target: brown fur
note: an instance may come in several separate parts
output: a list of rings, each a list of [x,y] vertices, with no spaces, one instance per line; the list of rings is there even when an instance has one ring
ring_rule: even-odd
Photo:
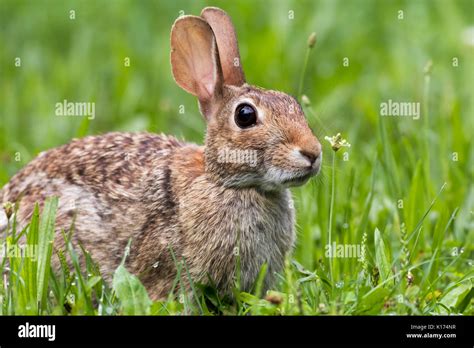
[[[176,266],[170,254],[171,249],[178,261],[184,260],[191,276],[196,281],[206,283],[209,276],[222,293],[229,293],[235,278],[237,253],[240,259],[241,283],[243,290],[250,290],[262,264],[269,265],[264,288],[271,287],[275,273],[281,270],[286,255],[291,251],[295,237],[293,204],[288,187],[302,184],[318,172],[321,160],[321,146],[307,125],[302,109],[295,99],[283,93],[250,86],[244,83],[243,70],[220,65],[234,60],[219,58],[219,54],[238,54],[237,47],[223,48],[237,42],[235,37],[227,43],[224,37],[219,36],[219,51],[211,52],[208,58],[201,57],[216,47],[214,35],[235,34],[229,19],[223,11],[212,8],[203,10],[203,17],[209,20],[209,24],[199,17],[189,16],[178,19],[173,28],[172,43],[173,72],[178,84],[197,96],[208,123],[204,147],[182,142],[172,137],[143,133],[111,133],[83,138],[41,154],[12,178],[0,192],[0,200],[20,203],[18,218],[21,227],[30,220],[35,202],[43,203],[47,196],[57,195],[60,199],[56,228],[68,230],[75,218],[73,243],[82,243],[101,267],[102,273],[109,279],[122,258],[127,241],[132,237],[132,246],[127,265],[130,271],[140,276],[152,298],[157,299],[167,295],[176,276]],[[246,129],[239,128],[234,121],[235,108],[242,103],[249,103],[255,108],[259,117],[257,125]],[[256,155],[256,163],[222,160],[220,154],[223,149],[250,151]],[[55,248],[64,248],[62,235],[56,233]],[[193,65],[193,59],[201,59],[214,66]],[[215,23],[226,28],[213,31]],[[181,71],[192,66],[196,71]],[[185,37],[192,33],[194,41]]]

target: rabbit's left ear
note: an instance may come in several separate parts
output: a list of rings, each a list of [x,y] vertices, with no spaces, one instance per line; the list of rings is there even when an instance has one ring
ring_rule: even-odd
[[[201,11],[201,16],[211,27],[216,39],[220,60],[224,80],[224,84],[236,86],[242,86],[245,82],[245,76],[241,64],[237,38],[234,27],[230,18],[223,10],[215,7],[206,7]]]
[[[201,111],[207,120],[215,111],[222,93],[222,84],[223,79],[215,37],[211,27],[205,20],[200,17],[194,16],[183,16],[176,20],[172,28],[171,35],[171,58],[172,72],[175,79],[179,86],[188,92],[198,97]]]

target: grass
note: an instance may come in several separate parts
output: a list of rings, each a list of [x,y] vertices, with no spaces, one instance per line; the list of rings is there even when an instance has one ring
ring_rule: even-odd
[[[107,315],[130,314],[172,315],[177,314],[289,315],[448,314],[473,315],[474,165],[473,128],[473,47],[462,37],[474,20],[471,1],[278,1],[269,7],[265,1],[212,2],[228,11],[234,20],[241,44],[242,62],[250,83],[307,97],[304,107],[309,123],[323,144],[325,160],[321,176],[306,186],[293,190],[297,215],[297,245],[271,292],[261,293],[262,270],[251,293],[240,292],[237,278],[233,303],[218,296],[214,287],[193,283],[190,293],[182,293],[178,285],[189,278],[184,260],[175,259],[178,275],[173,292],[166,301],[152,302],[138,279],[120,265],[110,285],[102,278],[95,261],[84,250],[69,243],[72,231],[63,231],[66,248],[58,251],[51,243],[57,201],[52,198],[41,212],[37,209],[27,229],[17,232],[14,221],[0,238],[14,250],[22,238],[37,246],[37,258],[8,257],[0,259],[0,315],[38,314]],[[180,11],[197,14],[209,1],[142,2],[118,1],[108,7],[101,1],[72,1],[67,3],[52,1],[2,1],[0,5],[1,72],[0,97],[0,186],[39,152],[64,143],[75,137],[115,130],[145,130],[168,133],[195,142],[201,142],[205,127],[194,98],[181,91],[172,81],[169,64],[169,28]],[[64,99],[96,102],[96,119],[55,118],[54,105]],[[421,102],[421,119],[379,116],[379,104],[388,100]],[[362,257],[326,257],[326,244],[364,246]],[[339,132],[353,145],[335,153],[323,138]],[[50,259],[58,257],[62,260],[60,273],[51,272]],[[310,51],[306,40],[313,31],[319,39]],[[79,267],[80,255],[87,260],[84,270]],[[76,10],[76,20],[68,19],[70,9]],[[14,67],[15,57],[21,57],[21,67]],[[130,57],[131,67],[124,67],[124,57]],[[399,9],[404,11],[404,20],[397,19]],[[343,57],[349,58],[349,66],[343,66]],[[287,18],[289,10],[294,11],[294,19]],[[460,65],[452,65],[455,56]],[[184,115],[177,112],[184,105]],[[432,68],[424,69],[431,60]]]

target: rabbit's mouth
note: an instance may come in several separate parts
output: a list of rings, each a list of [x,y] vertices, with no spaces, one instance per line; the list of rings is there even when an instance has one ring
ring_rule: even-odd
[[[316,174],[313,170],[310,171],[302,175],[297,175],[291,178],[286,179],[282,181],[283,186],[284,185],[293,186],[299,186],[305,184],[310,178]]]
[[[288,186],[300,186],[304,184],[312,177],[318,174],[321,166],[322,157],[322,153],[321,153],[311,167],[304,171],[295,173],[295,174],[282,180],[281,184]]]

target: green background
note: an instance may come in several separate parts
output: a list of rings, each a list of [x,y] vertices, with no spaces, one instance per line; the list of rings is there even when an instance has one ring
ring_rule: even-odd
[[[201,144],[206,127],[194,97],[181,90],[173,81],[169,60],[169,37],[171,25],[181,12],[198,15],[203,7],[211,5],[223,8],[233,19],[239,38],[242,62],[248,82],[266,88],[280,90],[296,96],[302,73],[309,33],[317,32],[317,43],[311,51],[304,75],[303,93],[311,99],[311,106],[305,108],[309,123],[324,146],[325,159],[321,175],[310,184],[294,190],[298,222],[298,240],[294,258],[310,271],[328,262],[324,255],[328,230],[332,178],[332,150],[323,137],[340,133],[353,145],[337,153],[332,238],[337,243],[358,244],[367,233],[369,270],[376,266],[374,232],[376,227],[382,232],[393,271],[434,258],[431,265],[413,268],[415,283],[422,288],[434,282],[433,288],[444,292],[454,283],[467,280],[472,288],[474,173],[474,154],[472,142],[474,131],[473,93],[474,89],[474,1],[246,1],[10,1],[0,0],[0,185],[6,184],[10,177],[41,151],[67,142],[74,137],[113,131],[147,131],[170,134]],[[335,297],[341,304],[362,266],[355,260],[335,259],[334,264],[334,282],[338,282],[341,293]],[[96,102],[96,119],[55,116],[55,104],[64,100]],[[379,116],[380,103],[389,100],[422,103],[421,118]],[[408,235],[409,264],[403,267],[403,221]],[[430,60],[433,68],[425,74],[424,69]],[[21,67],[15,67],[15,57],[21,57]],[[125,57],[130,57],[130,67],[123,66]],[[185,105],[185,114],[178,113],[180,105]],[[75,10],[75,20],[70,20],[70,10]],[[344,57],[349,58],[349,66],[343,66]],[[453,66],[453,58],[457,58],[459,66]]]

